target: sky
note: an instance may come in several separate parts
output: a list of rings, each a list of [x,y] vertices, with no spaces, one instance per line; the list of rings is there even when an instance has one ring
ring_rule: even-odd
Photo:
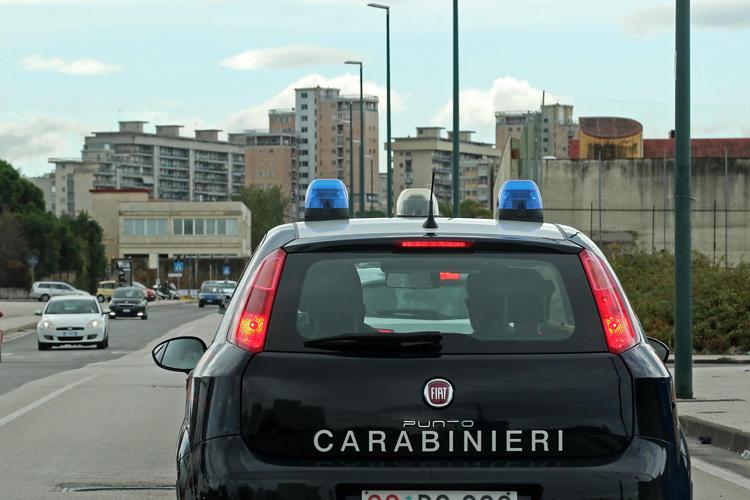
[[[358,74],[342,63],[350,58],[364,61],[365,92],[381,97],[381,139],[385,141],[385,14],[361,0],[0,0],[0,155],[31,177],[51,170],[48,157],[79,157],[85,134],[116,129],[118,120],[148,120],[147,131],[157,124],[182,124],[186,135],[199,128],[217,128],[230,132],[267,127],[267,109],[293,106],[293,88],[303,86],[335,86],[350,94],[358,92]],[[545,90],[547,102],[574,104],[576,117],[598,115],[631,117],[644,123],[646,137],[665,137],[674,126],[674,1],[657,0],[600,1],[596,0],[459,0],[461,128],[476,131],[475,139],[494,142],[494,111],[538,109]],[[414,135],[416,126],[452,126],[452,0],[381,0],[391,5],[393,137]],[[747,63],[747,49],[750,45],[750,0],[693,0],[692,87],[693,137],[750,136],[750,67]]]

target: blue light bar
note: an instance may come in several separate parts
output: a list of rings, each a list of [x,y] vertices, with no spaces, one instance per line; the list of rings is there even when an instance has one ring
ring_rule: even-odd
[[[541,192],[535,182],[530,180],[508,180],[503,185],[500,190],[498,198],[498,211],[500,220],[508,220],[534,222],[544,222]]]
[[[346,187],[342,181],[338,179],[315,179],[310,184],[307,189],[305,201],[305,221],[313,221],[349,219],[349,212],[348,193]]]

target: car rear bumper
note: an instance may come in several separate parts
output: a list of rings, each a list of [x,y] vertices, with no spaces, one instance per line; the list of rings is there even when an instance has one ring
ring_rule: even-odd
[[[199,301],[205,304],[220,304],[224,300],[223,296],[203,296],[199,295]]]
[[[514,490],[519,492],[519,500],[571,499],[691,499],[691,487],[688,461],[669,444],[636,437],[625,452],[606,463],[594,463],[590,461],[500,461],[493,463],[482,461],[414,461],[386,462],[370,461],[354,462],[326,461],[279,465],[260,460],[249,451],[239,435],[210,439],[197,446],[178,463],[178,499],[213,498],[337,500],[359,500],[364,489],[383,489]]]

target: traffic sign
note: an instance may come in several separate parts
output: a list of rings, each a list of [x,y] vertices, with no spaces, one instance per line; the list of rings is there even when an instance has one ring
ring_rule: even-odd
[[[27,258],[27,263],[29,267],[35,267],[38,263],[38,258],[36,255],[32,255]]]
[[[180,278],[182,277],[182,273],[178,273],[172,272],[173,273],[168,273],[168,277],[173,278]]]
[[[184,262],[180,260],[175,260],[173,263],[173,272],[176,273],[182,273],[184,270]]]
[[[223,267],[223,268],[222,272],[224,276],[229,276],[231,273],[231,269],[230,265],[226,264]]]

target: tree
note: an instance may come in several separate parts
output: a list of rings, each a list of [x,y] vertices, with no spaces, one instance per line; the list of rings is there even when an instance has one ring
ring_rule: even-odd
[[[438,200],[438,205],[440,216],[445,217],[451,217],[452,215],[452,207],[450,203],[446,201],[442,200]]]
[[[485,206],[474,200],[467,199],[462,202],[460,206],[460,215],[464,218],[474,218],[493,219],[493,212]]]
[[[28,256],[24,255],[26,247],[26,243],[24,239],[22,224],[17,215],[9,213],[0,213],[0,234],[3,236],[0,239],[0,286],[5,287],[24,287],[28,285],[27,265],[25,261]]]
[[[0,213],[18,213],[45,212],[44,194],[41,190],[31,182],[21,176],[17,170],[9,163],[0,159]]]
[[[86,290],[93,293],[97,290],[99,280],[105,276],[107,264],[104,246],[102,242],[103,232],[101,226],[86,213],[82,212],[76,218],[71,220],[75,233],[79,235],[83,251],[85,266],[79,270],[78,277],[79,288]]]
[[[253,249],[258,245],[269,230],[285,222],[285,215],[290,206],[291,200],[282,193],[280,186],[273,186],[269,188],[263,188],[256,185],[251,185],[241,189],[240,193],[232,199],[243,202],[251,212],[251,241]]]

